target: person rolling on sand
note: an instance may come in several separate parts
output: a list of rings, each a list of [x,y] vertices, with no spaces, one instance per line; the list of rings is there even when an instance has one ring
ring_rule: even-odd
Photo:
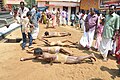
[[[45,38],[58,37],[70,36],[72,35],[68,32],[51,32],[45,31],[44,35],[41,37]]]
[[[87,59],[88,59],[92,60],[92,58],[95,62],[96,60],[93,53],[87,56],[70,56],[58,53],[57,54],[43,53],[42,49],[41,48],[37,48],[35,49],[34,50],[34,54],[32,54],[36,57],[26,58],[20,58],[20,61],[32,60],[33,59],[42,60],[48,62],[50,62],[51,66],[53,64],[51,63],[58,62],[62,63],[65,64],[63,63],[68,64],[74,64],[79,63],[84,60]]]
[[[50,46],[59,46],[66,47],[79,48],[79,44],[73,42],[68,40],[58,41],[54,42],[56,41],[53,41],[51,42],[46,39],[38,39],[42,41],[47,45]],[[64,42],[69,42],[71,44],[66,43]]]
[[[41,48],[43,52],[47,52],[52,54],[61,53],[68,55],[73,55],[70,53],[73,53],[63,48],[59,47],[39,47]],[[27,50],[28,53],[33,53],[33,51],[37,48],[35,48]]]

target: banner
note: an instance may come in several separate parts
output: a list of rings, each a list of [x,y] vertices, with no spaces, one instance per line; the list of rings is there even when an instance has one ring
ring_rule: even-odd
[[[100,0],[100,8],[108,8],[109,5],[116,5],[117,8],[120,8],[120,0]]]

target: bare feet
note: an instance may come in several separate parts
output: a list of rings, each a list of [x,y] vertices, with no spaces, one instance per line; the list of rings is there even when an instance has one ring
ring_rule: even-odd
[[[68,33],[68,36],[71,36],[71,33]]]
[[[106,62],[109,60],[106,58],[105,58],[101,61]]]
[[[91,59],[92,61],[92,58],[95,62],[96,60],[96,59],[93,53],[90,54],[91,56],[90,60]]]
[[[24,58],[20,58],[20,61],[25,61]]]

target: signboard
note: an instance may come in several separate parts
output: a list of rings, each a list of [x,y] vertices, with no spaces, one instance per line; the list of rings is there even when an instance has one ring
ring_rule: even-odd
[[[86,10],[88,10],[93,7],[94,8],[98,9],[100,7],[98,6],[99,0],[81,0],[80,4],[80,8]]]
[[[110,5],[116,5],[117,8],[120,8],[120,0],[100,0],[100,8],[106,8]]]

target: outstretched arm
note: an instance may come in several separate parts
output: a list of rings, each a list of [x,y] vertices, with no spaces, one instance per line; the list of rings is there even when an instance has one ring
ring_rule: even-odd
[[[79,42],[73,42],[69,40],[64,40],[60,42],[64,43],[67,42],[68,42],[74,45],[75,45]]]
[[[20,58],[20,61],[24,61],[29,60],[36,59],[36,57],[32,57],[30,58]]]
[[[71,56],[73,55],[72,52],[69,51],[65,49],[61,48],[60,50],[63,54]]]
[[[25,51],[28,53],[32,53],[33,55],[33,51],[35,48],[28,50]]]
[[[41,57],[33,57],[29,58],[20,58],[20,61],[23,61],[35,59],[43,60],[43,58]]]
[[[62,42],[63,43],[68,42],[71,43],[75,43],[69,40],[64,40],[60,42]]]
[[[68,32],[69,33],[65,32],[61,32],[59,33],[61,37],[67,36],[71,36],[72,35]]]
[[[43,42],[48,45],[50,45],[51,41],[50,43],[47,39],[44,39],[44,38],[40,39],[39,38],[37,39]]]

